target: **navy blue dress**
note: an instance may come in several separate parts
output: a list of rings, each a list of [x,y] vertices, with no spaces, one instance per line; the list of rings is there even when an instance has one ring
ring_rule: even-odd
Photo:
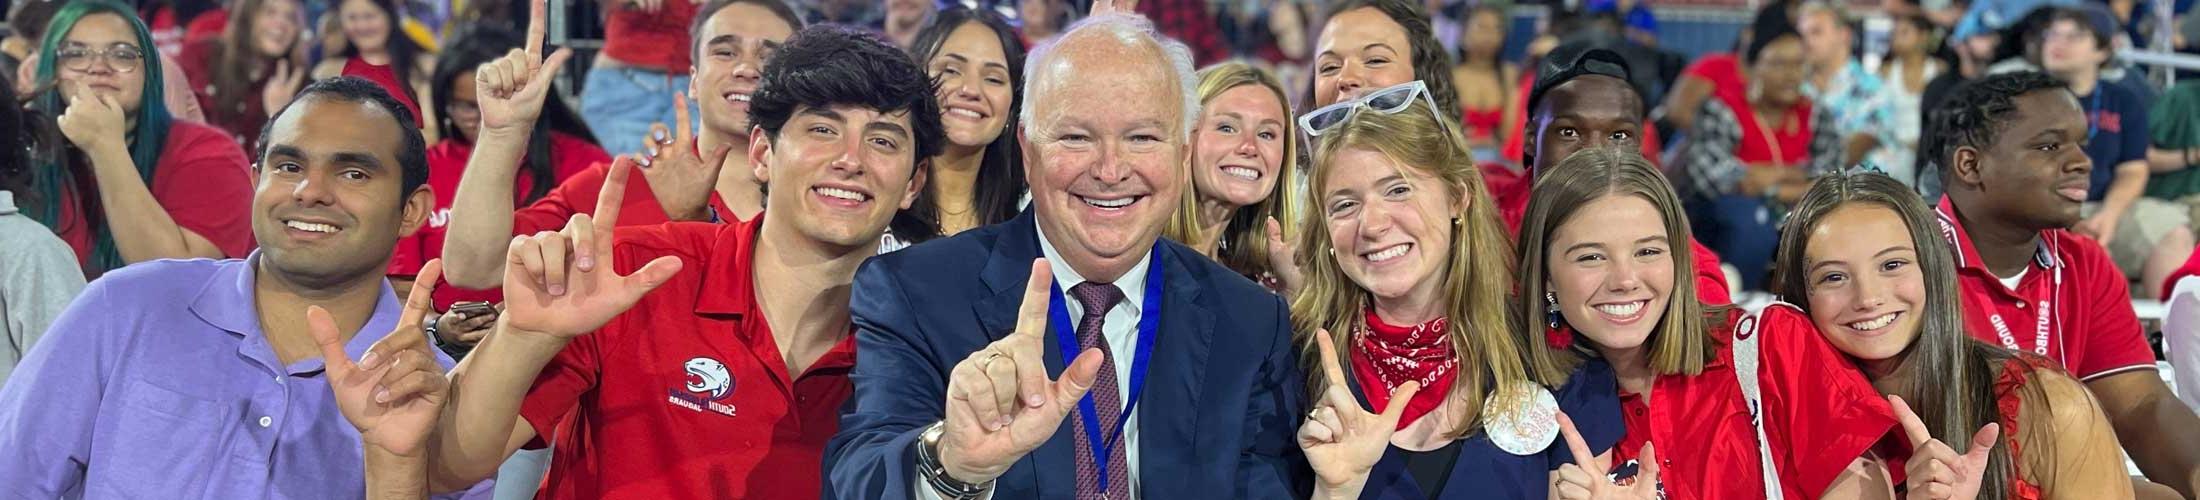
[[[1418,453],[1391,446],[1372,469],[1361,499],[1513,499],[1536,500],[1549,498],[1549,472],[1574,460],[1562,437],[1541,453],[1523,456],[1511,454],[1497,447],[1485,434],[1477,433],[1439,449]],[[1600,455],[1611,448],[1625,434],[1614,372],[1604,360],[1590,359],[1578,367],[1565,385],[1553,393],[1560,408],[1574,420],[1586,443]],[[1448,462],[1452,464],[1439,485],[1423,485],[1418,477],[1431,477],[1408,470]],[[1350,385],[1365,404],[1357,382]]]

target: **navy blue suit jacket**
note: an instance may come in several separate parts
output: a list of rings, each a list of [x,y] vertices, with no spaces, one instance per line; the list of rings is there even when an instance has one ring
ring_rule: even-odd
[[[1144,498],[1305,498],[1312,476],[1294,440],[1306,403],[1286,307],[1279,298],[1249,280],[1179,244],[1164,241],[1153,264],[1163,269],[1161,317],[1139,411],[1138,487]],[[850,306],[856,329],[857,363],[850,376],[855,390],[842,409],[841,426],[825,453],[826,496],[848,499],[905,499],[914,495],[916,437],[926,427],[943,418],[949,372],[959,361],[1013,331],[1033,260],[1041,256],[1034,216],[1029,211],[1013,220],[872,258],[857,272]],[[1075,497],[1074,413],[1050,439],[1011,467],[995,484],[996,499]],[[1066,363],[1050,339],[1045,361],[1050,376],[1058,378]]]

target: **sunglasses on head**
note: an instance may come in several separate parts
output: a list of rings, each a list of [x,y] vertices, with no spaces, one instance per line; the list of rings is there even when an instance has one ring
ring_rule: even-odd
[[[1334,130],[1351,119],[1364,109],[1384,114],[1395,114],[1409,107],[1416,98],[1426,103],[1432,114],[1436,113],[1437,107],[1424,82],[1417,80],[1369,92],[1357,98],[1328,105],[1305,114],[1298,119],[1300,127],[1310,137],[1317,137]]]

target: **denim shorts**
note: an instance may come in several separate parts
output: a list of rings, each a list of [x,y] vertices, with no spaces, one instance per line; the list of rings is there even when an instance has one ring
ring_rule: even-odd
[[[675,128],[674,93],[688,91],[690,77],[686,75],[669,75],[663,72],[640,68],[597,66],[588,72],[581,97],[581,115],[606,152],[616,155],[640,152],[652,124],[663,123],[669,128]],[[699,122],[700,118],[691,100],[689,117]]]

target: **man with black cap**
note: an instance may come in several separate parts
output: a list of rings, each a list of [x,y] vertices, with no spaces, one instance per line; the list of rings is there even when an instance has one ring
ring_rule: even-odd
[[[1528,115],[1523,162],[1528,168],[1526,179],[1513,185],[1489,185],[1507,225],[1516,233],[1522,221],[1536,173],[1580,150],[1616,145],[1639,148],[1648,108],[1640,91],[1629,83],[1629,64],[1617,51],[1578,41],[1564,44],[1547,53],[1536,72],[1536,79],[1527,100]],[[1690,244],[1696,271],[1698,298],[1709,304],[1730,304],[1729,289],[1717,255],[1691,238]]]

